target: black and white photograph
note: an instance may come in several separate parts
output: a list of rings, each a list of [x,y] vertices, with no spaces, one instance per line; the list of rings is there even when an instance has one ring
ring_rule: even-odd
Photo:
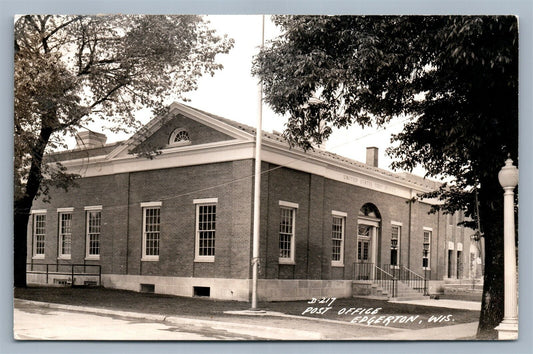
[[[511,13],[483,15],[383,15],[333,14],[329,15],[63,14],[32,13],[13,16],[14,71],[13,174],[13,337],[16,342],[39,341],[314,341],[515,341],[526,333],[519,331],[518,201],[519,169],[519,16]]]

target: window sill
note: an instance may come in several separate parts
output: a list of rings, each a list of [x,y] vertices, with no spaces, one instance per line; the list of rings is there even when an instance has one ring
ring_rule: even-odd
[[[339,267],[344,267],[344,264],[342,263],[336,263],[332,262],[331,265],[333,267],[337,267],[341,268]]]
[[[197,256],[196,258],[195,256],[194,262],[199,263],[212,263],[215,261],[215,257],[213,256]]]
[[[71,260],[71,255],[59,255],[61,256],[57,257],[58,260]]]
[[[154,262],[159,261],[159,256],[145,256],[141,258],[141,261]]]
[[[279,259],[279,264],[288,265],[295,265],[295,261],[290,259],[280,258]]]
[[[100,260],[100,256],[96,256],[95,255],[91,256],[86,256],[85,259],[87,261],[96,261]]]
[[[35,260],[36,259],[45,259],[45,255],[35,255],[31,258]]]

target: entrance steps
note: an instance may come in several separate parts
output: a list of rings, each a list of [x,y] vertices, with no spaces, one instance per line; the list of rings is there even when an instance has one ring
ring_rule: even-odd
[[[413,300],[425,300],[431,298],[428,296],[423,294],[423,289],[418,290],[412,288],[406,284],[398,280],[397,285],[397,296],[393,298],[391,296],[390,300],[400,301]]]
[[[352,282],[352,293],[354,297],[360,297],[369,299],[382,300],[422,300],[429,299],[429,296],[425,296],[420,292],[399,281],[396,282],[397,286],[397,293],[395,297],[382,287],[370,280],[357,280]]]

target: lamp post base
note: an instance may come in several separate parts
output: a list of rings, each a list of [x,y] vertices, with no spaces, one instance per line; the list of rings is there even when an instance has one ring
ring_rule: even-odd
[[[516,319],[507,319],[503,318],[505,319],[500,323],[500,325],[495,328],[498,332],[498,340],[517,340],[518,338],[518,320]]]

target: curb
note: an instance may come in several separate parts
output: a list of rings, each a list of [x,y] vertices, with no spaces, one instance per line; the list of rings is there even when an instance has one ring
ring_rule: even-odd
[[[30,305],[34,305],[46,308],[94,314],[140,319],[162,322],[167,322],[178,325],[190,325],[208,327],[214,329],[227,331],[239,334],[260,337],[258,340],[264,339],[269,340],[318,340],[323,339],[321,333],[301,330],[256,325],[242,324],[213,320],[206,320],[183,317],[152,314],[124,311],[111,310],[99,308],[51,303],[19,299],[14,299],[14,304],[18,302]]]

